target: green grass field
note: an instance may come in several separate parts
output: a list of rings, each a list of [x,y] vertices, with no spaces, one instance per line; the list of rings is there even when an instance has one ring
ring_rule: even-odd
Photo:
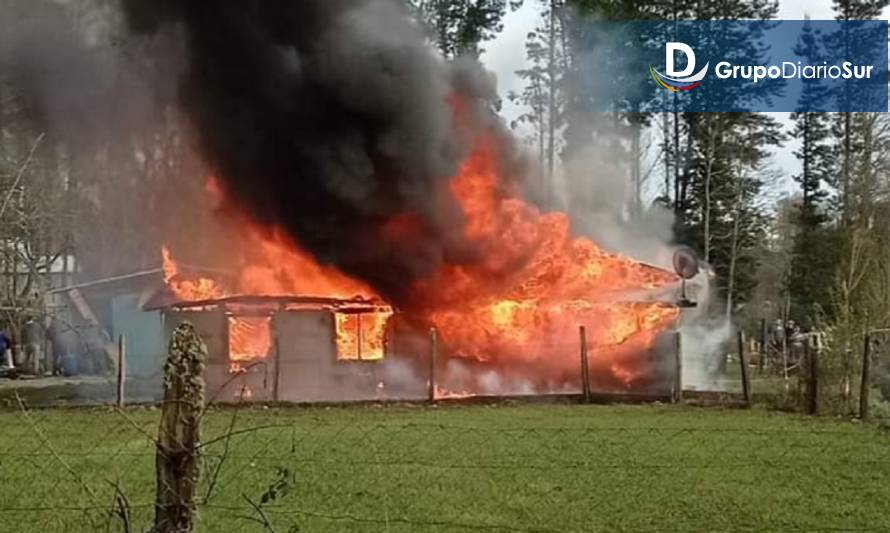
[[[878,531],[890,529],[890,433],[875,426],[828,418],[811,418],[770,412],[662,406],[592,406],[557,404],[503,404],[484,406],[414,406],[217,410],[207,414],[203,430],[206,447],[202,494],[213,484],[212,496],[201,508],[200,532],[453,531],[805,531],[832,530]],[[131,531],[146,531],[152,516],[154,454],[149,436],[156,431],[158,410],[134,409],[122,414],[107,410],[45,410],[0,412],[0,532],[124,531],[120,518],[108,518],[118,488],[129,504]],[[257,502],[278,481],[278,497],[254,510],[246,501]],[[232,438],[214,441],[232,426]],[[208,472],[219,471],[215,483]]]

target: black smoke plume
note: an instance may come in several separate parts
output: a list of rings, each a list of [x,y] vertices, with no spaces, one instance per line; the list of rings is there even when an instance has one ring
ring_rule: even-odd
[[[369,283],[394,303],[403,302],[412,281],[426,276],[444,263],[468,261],[472,255],[461,242],[462,216],[446,186],[470,148],[465,124],[456,124],[452,102],[456,99],[480,122],[495,93],[489,78],[468,63],[448,63],[438,56],[400,1],[382,0],[123,0],[127,19],[132,30],[146,34],[168,31],[186,40],[187,64],[180,86],[179,102],[196,129],[201,153],[221,181],[229,197],[260,222],[283,229],[317,258]]]

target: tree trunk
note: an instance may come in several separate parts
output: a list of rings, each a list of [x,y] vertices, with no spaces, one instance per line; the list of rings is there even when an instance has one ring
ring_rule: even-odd
[[[549,42],[548,75],[549,86],[548,91],[548,127],[547,172],[548,181],[547,185],[546,196],[548,207],[552,207],[554,199],[555,152],[556,118],[557,107],[556,59],[556,12],[558,5],[558,0],[551,0],[549,18]]]
[[[715,152],[716,134],[711,114],[708,114],[707,123],[707,129],[708,147],[706,153],[705,183],[703,227],[703,254],[705,262],[710,262],[711,242],[710,222],[711,216],[711,185]]]
[[[674,190],[674,212],[679,222],[682,209],[682,198],[679,165],[680,160],[679,151],[680,138],[679,123],[679,114],[676,108],[676,97],[674,98],[675,108],[673,112],[673,154]]]
[[[734,209],[734,216],[731,243],[729,271],[727,283],[726,306],[725,312],[727,320],[731,319],[734,297],[736,269],[738,254],[738,245],[740,228],[741,208],[741,186],[739,183],[739,189],[737,193]]]
[[[844,226],[848,225],[851,219],[850,190],[851,157],[852,153],[851,140],[852,117],[850,112],[844,114],[842,170],[842,221]]]
[[[631,213],[633,218],[640,218],[642,211],[642,174],[641,163],[642,153],[641,144],[642,128],[639,119],[639,114],[636,110],[631,116],[630,120],[632,121],[631,128],[632,139],[631,156],[631,172],[633,191],[633,196],[631,200]],[[637,109],[640,107],[635,105]]]
[[[669,113],[666,112],[661,114],[662,122],[663,150],[664,164],[664,198],[669,201],[671,194],[671,167],[672,155],[670,135]]]
[[[802,165],[802,176],[801,180],[802,184],[803,202],[803,213],[808,217],[810,216],[811,202],[810,193],[811,181],[810,177],[811,155],[810,137],[811,121],[812,113],[804,113],[804,122],[802,146],[801,152],[803,156]],[[805,219],[804,224],[805,231],[808,227],[809,221]]]

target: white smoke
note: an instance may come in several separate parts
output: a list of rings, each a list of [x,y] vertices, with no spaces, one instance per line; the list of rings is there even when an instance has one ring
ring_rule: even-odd
[[[719,378],[722,370],[721,359],[725,357],[727,345],[731,341],[734,331],[733,323],[722,313],[716,313],[712,310],[721,307],[713,305],[709,275],[706,271],[687,283],[688,296],[698,303],[695,308],[685,310],[682,314],[679,330],[681,335],[682,357],[682,382],[685,389],[694,390],[723,390],[724,387]]]

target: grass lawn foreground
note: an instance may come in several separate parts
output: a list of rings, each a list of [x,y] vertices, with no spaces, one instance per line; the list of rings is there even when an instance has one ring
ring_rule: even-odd
[[[202,427],[205,450],[201,494],[212,493],[200,511],[200,532],[456,531],[747,531],[890,530],[890,433],[873,425],[763,411],[661,406],[603,406],[505,403],[493,405],[453,406],[364,406],[333,408],[273,408],[215,409],[208,412]],[[149,437],[157,431],[158,410],[137,407],[122,413],[107,409],[66,409],[0,412],[0,532],[105,532],[111,509],[127,508],[132,531],[146,531],[151,524],[154,493],[154,447]],[[113,517],[110,531],[124,531],[121,520]]]

